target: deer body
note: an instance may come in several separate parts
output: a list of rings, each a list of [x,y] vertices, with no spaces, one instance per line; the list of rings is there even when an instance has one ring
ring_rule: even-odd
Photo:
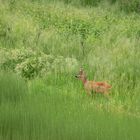
[[[91,81],[87,80],[85,73],[84,74],[83,70],[80,70],[79,74],[75,77],[81,80],[88,95],[91,95],[92,92],[99,93],[106,95],[108,95],[109,91],[110,88],[111,90],[111,85],[107,84],[109,83],[103,82],[99,82]]]

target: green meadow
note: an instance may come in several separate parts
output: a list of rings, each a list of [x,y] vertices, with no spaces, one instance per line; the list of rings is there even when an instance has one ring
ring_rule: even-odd
[[[139,140],[140,120],[140,47],[140,21],[139,8],[140,3],[139,0],[128,1],[118,0],[35,0],[0,0],[0,140],[91,140]],[[84,70],[89,80],[102,81],[106,81],[112,85],[109,99],[100,94],[93,97],[88,97],[81,82],[74,77],[79,71],[81,66]]]

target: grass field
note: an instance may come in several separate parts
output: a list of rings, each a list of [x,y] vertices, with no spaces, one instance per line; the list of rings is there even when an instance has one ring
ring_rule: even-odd
[[[140,92],[140,60],[140,50],[139,46],[140,42],[140,17],[138,11],[133,8],[128,8],[128,4],[123,3],[124,9],[120,7],[119,3],[113,4],[106,2],[95,0],[95,2],[80,0],[76,2],[72,0],[53,1],[49,0],[27,0],[23,1],[9,0],[0,0],[0,91],[0,140],[53,140],[58,139],[63,140],[72,140],[76,139],[83,140],[87,139],[104,140],[116,140],[120,139],[127,140],[139,140],[140,120]],[[88,78],[97,81],[108,81],[112,86],[110,99],[106,99],[104,96],[100,95],[93,97],[88,97],[85,92],[82,83],[74,77],[78,72],[81,65],[87,73]],[[130,3],[129,6],[136,6],[137,0],[134,4]]]

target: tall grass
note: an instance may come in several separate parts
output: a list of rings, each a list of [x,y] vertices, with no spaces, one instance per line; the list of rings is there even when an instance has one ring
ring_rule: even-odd
[[[15,74],[2,72],[0,74],[0,104],[4,103],[2,102],[6,103],[10,103],[12,104],[22,101],[27,94],[27,87],[25,83],[22,79],[18,77]]]
[[[112,95],[117,102],[119,100],[120,104],[125,104],[122,106],[126,106],[127,110],[132,110],[133,103],[137,100],[139,85],[139,59],[140,55],[139,50],[139,16],[135,14],[127,16],[120,12],[114,13],[114,11],[111,12],[106,9],[102,9],[102,7],[88,8],[77,8],[59,3],[45,5],[41,3],[25,2],[17,1],[12,12],[7,3],[2,2],[1,11],[0,18],[1,16],[0,29],[1,38],[0,44],[1,48],[10,48],[11,52],[16,52],[14,48],[18,48],[20,53],[20,48],[24,49],[27,48],[32,48],[32,53],[39,51],[53,56],[55,58],[62,55],[66,60],[70,57],[75,58],[78,65],[84,67],[89,79],[100,80],[108,80],[113,86],[112,91]],[[16,53],[12,53],[13,56],[1,53],[1,61],[7,59],[6,61],[9,68],[15,71],[16,66],[21,64],[28,64],[18,73],[21,73],[31,67],[37,66],[41,66],[41,70],[50,68],[42,60],[42,55],[38,55],[26,56],[23,50],[23,54],[16,56]],[[76,72],[77,67],[75,66],[75,68],[67,72],[72,75]],[[65,61],[66,66],[72,67],[72,63]],[[28,58],[30,56],[33,63],[27,63]],[[27,72],[29,78],[32,73],[32,69]],[[60,64],[56,59],[56,63],[50,64],[55,66]],[[43,74],[46,75],[48,71],[45,70]],[[49,74],[54,75],[52,71]],[[135,111],[140,109],[136,107]]]
[[[44,4],[53,3],[63,3],[71,5],[78,7],[93,7],[98,6],[102,4],[104,5],[106,3],[112,6],[117,6],[117,9],[121,11],[125,11],[127,13],[135,12],[138,13],[140,12],[139,7],[140,9],[140,4],[139,0],[75,0],[77,1],[73,0],[30,0],[30,2],[34,2],[35,4],[35,2]],[[2,4],[3,3],[7,2],[5,3],[9,4],[10,9],[12,10],[16,7],[14,6],[19,4],[16,4],[23,1],[19,0],[21,1],[17,0],[1,0]],[[28,2],[29,2],[29,0],[25,0]]]
[[[139,93],[140,87],[140,63],[139,59],[140,55],[139,43],[140,31],[140,16],[135,13],[128,15],[120,11],[113,10],[113,7],[103,7],[98,0],[92,1],[81,0],[77,1],[72,0],[63,2],[57,1],[34,0],[30,1],[8,1],[0,1],[0,67],[13,72],[0,72],[0,139],[9,140],[14,139],[23,140],[66,139],[118,139],[135,140],[139,139],[140,113],[139,101],[140,97]],[[93,79],[96,81],[108,81],[112,86],[110,100],[108,100],[102,96],[98,95],[93,98],[87,97],[82,84],[74,76],[79,69],[82,65],[89,79]],[[96,7],[83,7],[86,5],[93,5]],[[123,1],[123,8],[128,4]],[[30,78],[35,71],[34,79]],[[75,5],[83,5],[76,9]],[[122,1],[117,1],[119,5]],[[76,63],[71,63],[72,59]],[[35,68],[39,68],[37,73]],[[33,79],[28,81],[28,78]],[[116,1],[111,2],[115,4]]]
[[[140,12],[139,7],[140,9],[140,4],[139,0],[75,0],[77,1],[73,0],[31,0],[32,2],[47,3],[52,2],[54,3],[59,2],[63,2],[67,4],[70,4],[75,6],[82,7],[80,6],[87,7],[85,6],[92,7],[97,6],[101,4],[107,3],[113,5],[117,5],[118,8],[121,12],[121,10],[126,12],[127,13],[134,12],[138,12],[138,13]]]
[[[43,79],[37,79],[31,82],[30,83],[28,96],[26,96],[22,102],[16,102],[16,104],[11,104],[10,102],[6,102],[0,105],[0,110],[2,115],[0,118],[0,138],[8,140],[10,139],[27,140],[35,140],[42,139],[40,140],[49,139],[51,140],[56,139],[92,139],[119,139],[123,138],[125,140],[135,140],[139,139],[139,126],[140,120],[132,116],[125,115],[118,113],[119,114],[103,111],[99,105],[97,110],[96,107],[95,100],[87,97],[83,92],[82,88],[77,86],[77,81],[70,77],[62,76],[50,77]],[[97,98],[96,101],[100,105],[104,102],[104,106],[108,104],[108,109],[111,104],[109,105],[107,100],[99,98]],[[68,85],[65,81],[68,77],[69,79]],[[9,80],[11,77],[9,75]],[[10,82],[9,86],[12,84]]]

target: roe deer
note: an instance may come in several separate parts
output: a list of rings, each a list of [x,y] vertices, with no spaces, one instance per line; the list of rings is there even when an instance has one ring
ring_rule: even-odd
[[[103,82],[99,82],[91,81],[87,80],[87,78],[83,70],[81,69],[80,68],[79,74],[75,76],[77,78],[81,80],[88,95],[92,95],[92,92],[104,94],[106,96],[108,96],[109,92],[109,89],[111,89],[111,85],[107,84],[109,83]]]

